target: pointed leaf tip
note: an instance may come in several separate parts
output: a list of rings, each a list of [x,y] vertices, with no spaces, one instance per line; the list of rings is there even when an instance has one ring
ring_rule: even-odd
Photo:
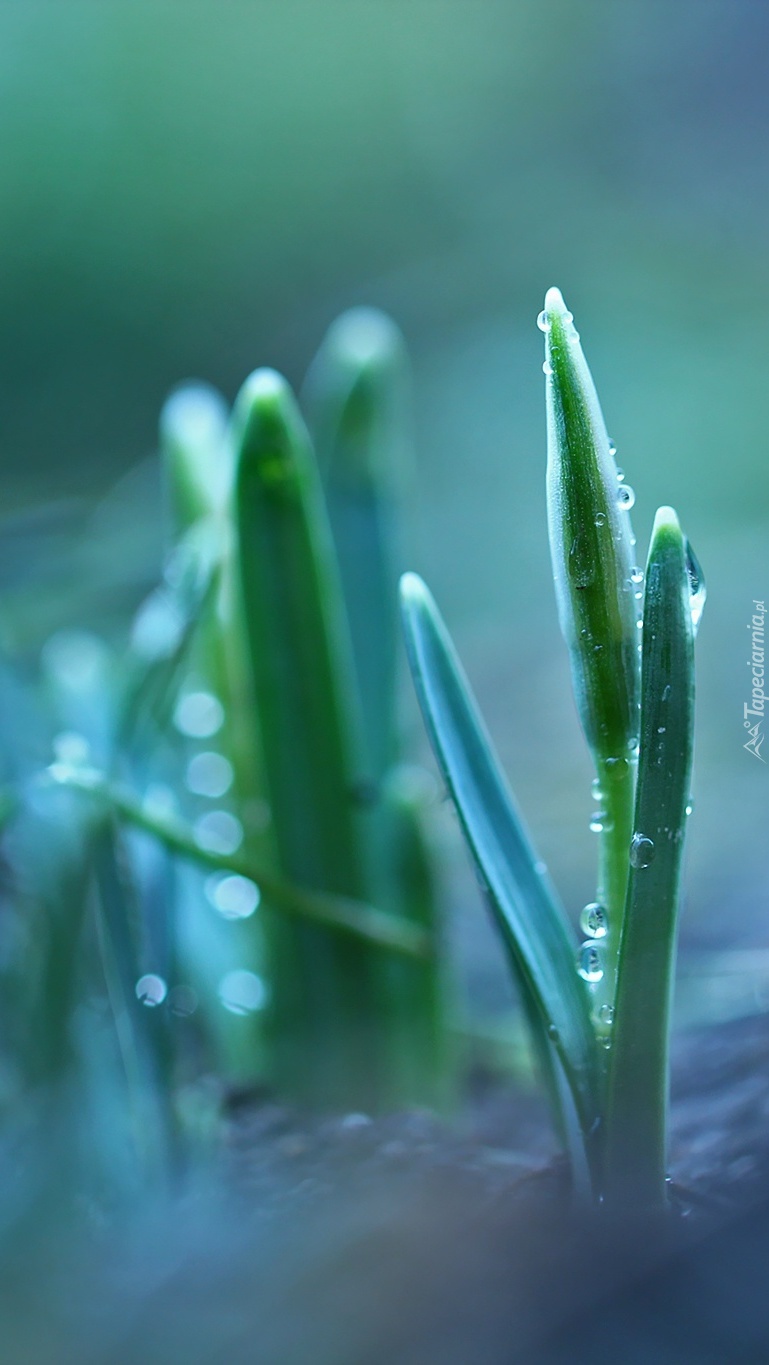
[[[681,529],[679,520],[677,514],[673,508],[669,506],[662,506],[657,509],[654,521],[652,535],[652,539],[659,533],[665,531],[672,531],[679,535],[681,534]]]
[[[568,311],[560,289],[554,286],[549,288],[545,296],[544,307],[546,313],[561,316]]]
[[[424,602],[430,600],[430,595],[426,585],[419,575],[411,571],[407,571],[401,576],[399,584],[401,602],[404,607],[420,602]]]

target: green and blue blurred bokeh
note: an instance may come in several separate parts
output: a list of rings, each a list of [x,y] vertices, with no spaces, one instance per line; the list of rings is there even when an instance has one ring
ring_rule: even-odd
[[[633,518],[643,555],[656,505],[674,504],[705,568],[711,594],[699,643],[698,732],[684,927],[685,945],[708,949],[769,948],[766,853],[769,771],[743,750],[742,706],[748,695],[746,629],[754,600],[769,596],[768,335],[769,12],[744,0],[562,2],[557,0],[229,0],[19,1],[0,9],[0,444],[4,514],[65,498],[87,508],[123,477],[123,492],[98,511],[102,550],[80,547],[68,572],[53,559],[32,581],[39,612],[88,626],[91,603],[77,604],[77,581],[96,578],[135,601],[155,574],[162,540],[154,461],[158,411],[171,386],[194,375],[218,384],[230,399],[253,367],[270,363],[298,384],[328,324],[344,307],[365,302],[388,310],[404,330],[413,359],[416,431],[408,564],[425,574],[453,629],[538,844],[574,913],[592,895],[595,853],[588,830],[590,773],[571,699],[566,651],[558,633],[545,528],[542,339],[534,324],[547,285],[558,283],[575,313],[621,462],[638,496]],[[476,978],[494,990],[496,953],[474,904],[460,936]],[[6,579],[15,575],[24,535],[1,549]],[[462,849],[447,839],[447,856],[463,867]]]

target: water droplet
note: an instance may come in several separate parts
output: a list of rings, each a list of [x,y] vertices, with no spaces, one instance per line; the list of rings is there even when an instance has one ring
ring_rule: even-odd
[[[600,1038],[600,1044],[605,1050],[609,1050],[612,1045],[612,1040],[609,1035],[605,1035]]]
[[[373,1120],[369,1115],[359,1112],[350,1112],[343,1117],[339,1124],[339,1128],[345,1132],[353,1132],[367,1128],[372,1124]]]
[[[214,799],[223,796],[231,787],[234,775],[232,764],[224,755],[213,751],[206,751],[194,755],[189,762],[186,774],[186,783],[189,790],[198,795]]]
[[[247,1015],[263,1008],[267,999],[267,990],[264,981],[254,973],[243,969],[237,969],[227,973],[221,980],[218,987],[218,994],[222,1004],[232,1013],[240,1015]]]
[[[634,504],[635,500],[635,495],[634,491],[628,484],[621,483],[617,491],[617,501],[620,508],[624,510],[630,510]]]
[[[168,997],[170,1009],[175,1016],[182,1018],[190,1017],[196,1011],[199,1002],[197,994],[193,988],[187,985],[180,985],[171,990]]]
[[[598,1017],[602,1024],[611,1026],[614,1020],[615,1011],[613,1006],[607,1003],[603,1003],[598,1010]]]
[[[588,940],[580,946],[577,964],[578,974],[586,981],[590,983],[596,983],[602,979],[604,973],[601,949],[594,940]]]
[[[596,653],[601,652],[604,646],[600,643],[595,643],[593,646],[593,652]]]
[[[157,974],[150,973],[142,976],[136,983],[135,991],[137,999],[147,1007],[155,1007],[163,1003],[168,993],[167,982]]]
[[[661,735],[662,734],[664,734],[666,730],[666,726],[659,726],[657,729],[657,733]]]
[[[628,760],[623,756],[611,756],[605,760],[605,766],[613,781],[619,777],[624,775],[628,768]]]
[[[152,661],[169,657],[180,643],[184,630],[184,619],[174,595],[162,587],[153,591],[138,610],[131,631],[131,647],[143,660]]]
[[[641,584],[644,579],[644,571],[640,566],[636,565],[631,568],[630,575],[631,582],[634,584]]]
[[[703,572],[691,545],[687,538],[686,545],[686,565],[690,587],[690,608],[693,631],[696,636],[706,601],[707,590]]]
[[[600,780],[598,778],[594,778],[591,783],[591,794],[593,799],[596,803],[601,801],[604,795]]]
[[[639,630],[643,628],[643,622],[642,618],[639,618],[636,622],[636,626]]]
[[[142,803],[143,810],[148,816],[161,819],[174,815],[177,810],[176,796],[172,788],[163,783],[151,783],[146,789]]]
[[[240,821],[229,812],[222,810],[209,811],[196,821],[194,827],[194,834],[196,841],[201,848],[209,852],[225,855],[235,852],[242,842],[243,830]]]
[[[88,740],[80,733],[73,731],[63,731],[53,739],[53,750],[56,763],[76,768],[88,763],[91,755]]]
[[[668,700],[671,692],[671,685],[667,684],[663,690],[661,699],[664,703]]]
[[[617,467],[616,473],[617,481],[622,482],[625,476],[623,469]],[[610,455],[612,452],[610,448]]]
[[[547,359],[543,364],[542,368],[543,372],[546,376],[551,376],[553,373],[553,368],[550,362]]]
[[[600,833],[604,831],[605,827],[605,812],[598,810],[591,815],[589,826],[591,832],[596,833]]]
[[[213,695],[204,691],[188,692],[180,698],[174,714],[174,724],[181,733],[191,738],[209,738],[219,731],[224,721],[224,709],[220,701]]]
[[[260,892],[256,884],[247,877],[237,874],[217,874],[208,877],[205,884],[205,892],[210,904],[226,919],[245,919],[254,913],[260,903]]]
[[[605,909],[599,902],[591,902],[584,907],[581,913],[579,922],[582,931],[586,936],[596,939],[605,938],[608,932],[608,917]]]
[[[643,593],[641,590],[637,590],[634,594],[634,599],[640,602],[643,598]]]
[[[551,329],[551,324],[548,312],[544,310],[539,313],[537,320],[537,325],[540,330],[545,333],[549,332]]]
[[[549,1039],[555,1043],[557,1043],[560,1039],[559,1031],[554,1024],[549,1024],[547,1031]]]
[[[639,740],[637,736],[630,736],[627,742],[628,748],[633,756],[637,756],[639,748]]]
[[[608,447],[609,453],[612,457],[616,455],[617,451],[617,446],[613,439],[610,436],[608,439]]]
[[[568,338],[571,344],[575,344],[579,343],[580,339],[580,335],[578,331],[573,328],[570,333]]]
[[[656,852],[653,840],[640,833],[635,833],[632,839],[629,852],[630,864],[637,869],[642,869],[648,867],[654,859]]]
[[[686,805],[685,809],[685,813],[687,816],[693,814],[694,804],[693,799],[694,798],[690,797]]]
[[[537,860],[534,864],[534,871],[540,876],[544,876],[547,872],[547,863],[541,860]]]
[[[72,691],[83,691],[96,686],[109,662],[109,651],[104,642],[97,636],[87,631],[63,630],[50,637],[43,648],[41,657],[45,668],[58,679],[63,686]]]
[[[595,517],[595,525],[599,527],[603,526],[606,522],[606,516],[603,512],[598,512]]]

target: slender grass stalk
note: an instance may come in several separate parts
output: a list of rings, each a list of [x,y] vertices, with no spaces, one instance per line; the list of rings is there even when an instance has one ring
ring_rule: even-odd
[[[409,782],[409,771],[399,767],[400,742],[396,688],[399,659],[397,589],[398,515],[406,473],[406,418],[408,375],[403,337],[391,319],[377,310],[357,307],[333,322],[309,371],[301,394],[321,471],[349,627],[353,664],[361,706],[364,773],[370,802],[367,821],[372,882],[378,904],[435,937],[440,927],[438,898],[417,783]],[[451,1090],[451,1062],[445,1014],[448,983],[439,953],[419,964],[393,958],[383,964],[382,1031],[387,1038],[393,1095],[399,1103],[445,1104]]]
[[[452,796],[491,909],[516,975],[522,983],[528,1018],[539,1025],[536,1048],[555,1052],[570,1088],[581,1129],[584,1161],[596,1170],[595,1139],[600,1113],[598,1059],[589,1015],[587,995],[577,974],[571,931],[556,894],[534,850],[500,768],[446,628],[424,583],[412,573],[402,579],[401,596],[407,650],[425,724],[438,762]]]
[[[622,929],[605,1121],[605,1189],[609,1197],[645,1207],[663,1206],[665,1199],[669,1020],[677,930],[680,874],[690,789],[694,714],[694,686],[691,558],[674,510],[665,506],[657,512],[648,559],[644,611],[640,759],[626,908]]]
[[[595,764],[599,809],[594,818],[600,841],[597,911],[600,939],[590,951],[600,956],[601,975],[591,970],[595,1016],[600,1029],[613,1000],[616,965],[627,881],[627,849],[631,838],[638,731],[638,627],[640,612],[635,594],[640,575],[633,564],[633,538],[628,517],[633,493],[620,480],[596,392],[573,322],[558,289],[550,289],[539,322],[545,333],[548,449],[547,483],[549,530],[560,625],[568,646],[578,714]]]
[[[367,768],[373,783],[381,784],[398,755],[395,695],[398,644],[396,511],[404,476],[406,358],[402,335],[385,313],[361,307],[344,314],[332,324],[309,371],[302,394],[324,484],[326,503],[340,568],[361,705]]]
[[[143,1178],[163,1179],[180,1166],[180,1134],[174,1109],[173,1056],[169,1017],[161,999],[147,1007],[140,998],[139,990],[143,975],[141,931],[134,890],[130,887],[125,859],[121,852],[118,829],[111,814],[105,815],[96,824],[92,860],[98,896],[97,929],[105,976],[125,1077],[134,1146],[140,1160]],[[151,981],[161,978],[144,976]]]
[[[340,587],[336,576],[332,542],[307,433],[285,380],[265,369],[247,380],[236,403],[234,422],[237,455],[236,504],[240,574],[250,662],[278,859],[283,877],[308,890],[368,900],[370,884],[360,797],[362,774],[353,672]],[[383,1081],[382,1035],[376,1021],[381,993],[376,954],[363,944],[330,936],[318,928],[270,914],[265,919],[272,994],[268,1021],[275,1072],[284,1086],[307,1101],[374,1107],[380,1105]]]
[[[57,785],[91,798],[130,825],[151,835],[180,856],[208,869],[240,875],[257,884],[263,895],[283,913],[324,927],[328,930],[407,957],[429,958],[434,950],[431,937],[417,925],[352,898],[308,891],[282,880],[273,872],[252,863],[246,855],[236,852],[224,854],[201,845],[190,828],[181,820],[141,801],[129,790],[95,770],[55,765],[47,771]]]
[[[176,598],[184,585],[184,572],[211,586],[200,606],[170,697],[177,719],[183,717],[186,698],[196,695],[211,698],[220,722],[214,734],[203,738],[189,735],[184,727],[183,754],[188,764],[206,755],[230,774],[230,784],[222,798],[187,797],[197,804],[199,818],[223,816],[242,831],[242,852],[256,866],[274,859],[270,830],[266,828],[264,779],[249,671],[241,601],[232,503],[235,462],[229,420],[223,400],[215,391],[200,383],[183,385],[168,398],[160,418],[161,444],[169,509],[168,532],[171,551],[166,578],[171,577]],[[175,875],[184,879],[176,894],[181,913],[188,974],[193,978],[207,1018],[207,1030],[219,1067],[237,1083],[249,1083],[264,1074],[264,1034],[261,1010],[242,1017],[222,1008],[218,987],[230,963],[264,976],[263,936],[259,916],[226,925],[211,915],[203,877],[189,866]]]

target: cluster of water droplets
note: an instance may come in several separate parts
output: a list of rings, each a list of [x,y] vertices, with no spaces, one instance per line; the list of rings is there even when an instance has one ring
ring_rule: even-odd
[[[223,974],[217,986],[217,995],[223,1006],[231,1013],[244,1016],[257,1012],[266,1006],[268,995],[266,983],[254,972],[244,969],[235,969]],[[145,1008],[155,1009],[165,1004],[175,1016],[188,1018],[197,1010],[199,1003],[197,994],[192,987],[182,984],[170,989],[166,980],[157,973],[146,973],[136,982],[135,993],[137,999]]]
[[[173,715],[176,730],[192,744],[193,750],[186,764],[185,784],[191,795],[207,805],[193,822],[195,841],[205,851],[225,856],[236,853],[243,843],[244,832],[241,820],[224,804],[232,790],[235,778],[232,762],[216,743],[225,725],[226,713],[222,702],[210,691],[200,688],[183,691]],[[222,871],[207,876],[204,885],[204,894],[210,907],[226,921],[242,921],[254,915],[260,905],[261,895],[256,882],[241,873]],[[247,1016],[263,1009],[267,1000],[267,987],[263,979],[253,971],[239,967],[224,973],[217,986],[217,996],[223,1007],[233,1014]],[[254,801],[247,817],[255,829],[269,821],[269,811]]]
[[[179,732],[192,741],[212,740],[222,729],[225,719],[225,710],[220,700],[210,692],[203,690],[190,690],[182,693],[174,714],[174,724]],[[213,747],[204,747],[194,753],[188,761],[186,773],[186,787],[194,796],[216,803],[225,797],[232,787],[234,776],[232,765],[226,756]],[[194,836],[200,848],[208,852],[226,855],[236,852],[243,842],[243,828],[241,822],[230,810],[215,805],[213,809],[204,810],[194,822]]]
[[[590,831],[597,834],[608,832],[612,827],[612,822],[605,807],[605,793],[599,780],[595,778],[591,785],[591,794],[595,807],[591,815],[589,825]]]

